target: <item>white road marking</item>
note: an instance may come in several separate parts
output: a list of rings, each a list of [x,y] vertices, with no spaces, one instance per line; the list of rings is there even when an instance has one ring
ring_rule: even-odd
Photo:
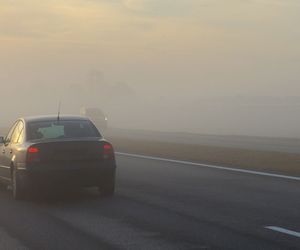
[[[117,155],[120,155],[133,157],[137,158],[154,160],[181,164],[197,166],[209,168],[225,170],[229,171],[245,173],[257,175],[273,177],[285,179],[300,181],[300,177],[283,175],[279,174],[275,174],[264,172],[255,171],[242,169],[236,168],[225,167],[214,165],[204,164],[192,162],[176,160],[168,159],[166,158],[154,157],[143,155],[124,153],[120,152],[116,152]]]
[[[300,238],[300,232],[292,231],[284,228],[273,226],[266,226],[268,227],[264,227],[267,229],[282,233],[286,234]]]

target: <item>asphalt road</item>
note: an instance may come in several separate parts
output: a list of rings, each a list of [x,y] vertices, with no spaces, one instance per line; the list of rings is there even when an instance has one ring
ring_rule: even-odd
[[[98,195],[95,189],[89,189],[65,193],[33,201],[19,202],[13,200],[10,192],[6,190],[0,190],[0,249],[144,249],[300,249],[300,239],[297,234],[300,230],[300,181],[224,170],[149,159],[144,159],[127,156],[118,156],[118,170],[116,195],[112,198],[105,198]],[[265,227],[274,226],[273,230]],[[282,232],[273,231],[279,228]]]

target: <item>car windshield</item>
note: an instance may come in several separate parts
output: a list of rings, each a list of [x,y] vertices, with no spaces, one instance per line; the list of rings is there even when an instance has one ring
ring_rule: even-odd
[[[93,137],[102,137],[94,126],[90,121],[83,120],[75,121],[52,121],[32,122],[28,124],[27,132],[27,136],[28,140],[52,139],[67,138]]]

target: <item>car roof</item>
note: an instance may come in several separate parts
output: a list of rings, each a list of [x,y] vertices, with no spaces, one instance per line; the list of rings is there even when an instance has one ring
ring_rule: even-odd
[[[58,116],[56,115],[46,115],[42,116],[34,116],[19,118],[25,121],[27,123],[34,122],[51,121],[56,121],[58,118]],[[81,121],[86,120],[90,120],[86,117],[73,115],[61,115],[60,114],[59,119],[60,121],[73,120],[73,121],[76,120]]]

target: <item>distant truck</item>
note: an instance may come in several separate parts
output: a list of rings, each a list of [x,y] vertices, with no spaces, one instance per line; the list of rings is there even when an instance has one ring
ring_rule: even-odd
[[[80,110],[80,115],[89,118],[95,125],[100,132],[106,130],[108,126],[108,120],[107,118],[101,109],[97,108],[92,108],[82,107]]]

